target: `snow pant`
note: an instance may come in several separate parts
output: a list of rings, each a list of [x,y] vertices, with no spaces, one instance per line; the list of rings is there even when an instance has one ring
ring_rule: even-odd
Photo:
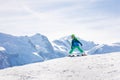
[[[81,54],[84,52],[79,46],[76,46],[72,48],[71,49],[69,53],[69,54],[73,54],[71,53],[76,49],[78,49]]]

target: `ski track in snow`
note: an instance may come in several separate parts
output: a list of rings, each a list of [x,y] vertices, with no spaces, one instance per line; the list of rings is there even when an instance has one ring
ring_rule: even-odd
[[[81,57],[67,57],[56,59],[51,60],[39,63],[29,64],[27,65],[10,68],[5,69],[1,70],[0,71],[0,80],[120,80],[120,67],[119,69],[120,63],[120,52],[116,53],[114,53],[98,55],[92,55]]]

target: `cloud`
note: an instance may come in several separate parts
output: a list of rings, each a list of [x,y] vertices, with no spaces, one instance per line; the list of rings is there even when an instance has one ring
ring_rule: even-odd
[[[109,39],[113,37],[113,39],[115,38],[119,41],[120,39],[115,36],[119,34],[120,27],[119,29],[120,23],[119,24],[120,19],[120,15],[118,14],[119,10],[118,7],[119,9],[118,1],[116,0],[71,0],[26,0],[2,0],[4,1],[0,1],[0,31],[16,35],[31,34],[39,32],[39,33],[44,34],[48,36],[53,38],[54,37],[63,36],[68,34],[75,33],[87,39],[92,39],[97,41],[101,39],[100,38],[104,36],[104,38],[108,36],[109,36],[110,33],[112,33],[111,37],[109,37]],[[109,40],[103,39],[107,42]],[[94,35],[93,34],[95,35],[91,37],[90,35]],[[114,10],[115,8],[115,12]]]

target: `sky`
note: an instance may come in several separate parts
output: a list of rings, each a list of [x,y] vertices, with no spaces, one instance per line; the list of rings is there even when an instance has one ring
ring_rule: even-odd
[[[48,37],[48,39],[52,40],[61,38],[62,37],[69,35],[74,34],[79,37],[85,40],[88,40],[93,41],[99,43],[109,43],[120,42],[120,4],[119,6],[120,0],[0,0],[0,32],[14,35],[16,36],[33,35],[37,33],[43,34],[44,35]]]

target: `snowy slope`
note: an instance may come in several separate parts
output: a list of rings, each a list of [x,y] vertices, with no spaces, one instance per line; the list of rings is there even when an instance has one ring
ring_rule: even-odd
[[[0,70],[0,80],[33,80],[120,80],[120,67],[119,69],[120,63],[120,52],[116,53],[114,53],[98,55],[94,55],[82,57],[73,57],[75,58],[68,57],[56,59],[51,60],[39,63],[36,63],[23,66],[16,67]]]

